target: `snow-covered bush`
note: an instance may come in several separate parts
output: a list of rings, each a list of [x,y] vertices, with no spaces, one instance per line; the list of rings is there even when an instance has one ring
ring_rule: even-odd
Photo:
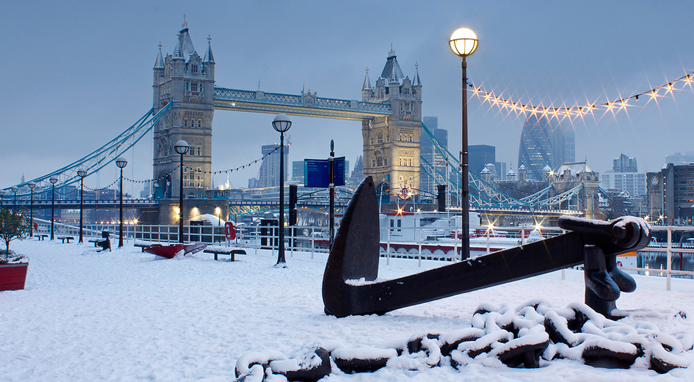
[[[14,210],[6,208],[0,208],[0,238],[5,244],[5,250],[0,250],[0,263],[19,262],[23,257],[22,255],[18,255],[9,249],[11,240],[25,238],[30,233],[31,227],[25,213],[20,210]]]

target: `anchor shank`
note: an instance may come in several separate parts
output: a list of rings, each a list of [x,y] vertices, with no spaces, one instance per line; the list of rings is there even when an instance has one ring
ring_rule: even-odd
[[[441,267],[409,276],[378,283],[355,286],[347,284],[352,315],[381,314],[397,309],[522,279],[581,264],[583,260],[583,245],[585,241],[580,233],[571,232],[564,235],[519,247],[509,249],[474,259]]]

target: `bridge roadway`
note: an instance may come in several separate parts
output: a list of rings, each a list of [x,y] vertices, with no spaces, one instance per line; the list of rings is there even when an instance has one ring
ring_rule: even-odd
[[[223,110],[270,113],[276,114],[281,113],[292,115],[350,120],[358,120],[371,119],[381,116],[392,116],[393,112],[390,103],[376,103],[353,100],[344,100],[318,97],[309,92],[299,95],[292,95],[277,93],[269,93],[261,91],[250,91],[215,87],[213,98],[215,110]]]

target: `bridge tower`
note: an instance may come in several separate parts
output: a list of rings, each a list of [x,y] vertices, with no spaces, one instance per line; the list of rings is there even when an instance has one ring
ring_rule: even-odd
[[[585,213],[585,217],[589,219],[598,219],[600,215],[598,190],[599,184],[599,174],[593,171],[588,167],[586,162],[575,162],[571,163],[563,163],[549,178],[551,183],[554,187],[553,195],[555,195],[563,193],[583,183],[583,189],[578,197]],[[567,204],[572,203],[569,200]]]
[[[367,70],[362,90],[362,100],[368,102],[391,103],[393,115],[362,120],[363,150],[363,176],[372,176],[377,184],[386,183],[391,190],[391,195],[395,194],[403,187],[420,189],[420,139],[422,130],[421,125],[421,102],[422,87],[417,68],[413,80],[404,75],[397,61],[395,51],[391,48],[385,65],[373,88]]]
[[[154,192],[156,198],[179,198],[180,172],[177,168],[180,162],[180,155],[173,149],[177,141],[184,140],[189,144],[190,150],[184,157],[183,192],[186,197],[200,197],[204,190],[211,188],[212,125],[214,110],[213,98],[214,88],[215,63],[211,48],[211,40],[208,36],[208,45],[204,57],[200,57],[193,45],[186,22],[178,34],[178,40],[173,53],[163,57],[160,43],[159,50],[153,70],[153,105],[155,114],[169,102],[173,102],[172,107],[154,128],[153,167],[153,176],[156,181]]]

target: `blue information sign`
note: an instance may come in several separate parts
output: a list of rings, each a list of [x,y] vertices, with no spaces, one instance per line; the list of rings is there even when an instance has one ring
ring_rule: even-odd
[[[305,187],[310,187],[327,188],[330,184],[330,167],[329,160],[317,159],[304,159],[304,171]],[[334,185],[339,186],[344,185],[345,173],[345,157],[336,157],[334,160]]]

